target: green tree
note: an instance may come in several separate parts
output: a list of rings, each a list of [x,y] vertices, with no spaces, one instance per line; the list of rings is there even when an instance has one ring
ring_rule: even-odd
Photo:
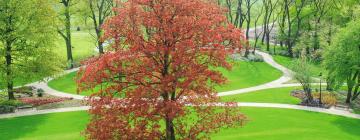
[[[292,70],[294,71],[293,78],[299,82],[301,84],[306,96],[305,103],[309,104],[313,103],[313,97],[311,93],[311,87],[312,79],[311,72],[312,74],[311,65],[308,59],[305,54],[304,50],[300,58],[296,60],[292,66]]]
[[[112,15],[113,14],[112,9],[113,8],[115,4],[114,0],[83,0],[81,4],[83,7],[81,8],[81,12],[84,17],[85,15],[85,22],[89,17],[93,25],[92,24],[92,28],[95,30],[96,36],[97,46],[100,54],[103,54],[104,52],[103,45],[103,41],[101,40],[102,32],[102,27],[106,19]]]
[[[21,79],[31,80],[36,79],[50,75],[59,70],[58,65],[55,64],[57,60],[52,50],[56,36],[56,28],[54,20],[55,16],[50,3],[40,0],[1,0],[0,3],[0,77],[0,88],[6,88],[9,99],[15,99],[13,90],[14,86],[14,81]]]
[[[359,89],[360,85],[360,20],[354,20],[348,24],[345,28],[341,29],[338,34],[334,38],[333,43],[326,51],[324,56],[325,60],[324,63],[329,72],[330,78],[336,82],[335,86],[340,87],[345,81],[347,84],[347,94],[346,103],[351,103],[351,101],[356,99],[360,93]]]
[[[71,0],[60,0],[60,4],[62,4],[63,8],[62,7],[60,11],[59,9],[59,15],[61,16],[58,16],[61,24],[61,26],[59,26],[57,30],[58,32],[64,40],[66,45],[67,51],[67,60],[69,64],[69,67],[72,68],[74,67],[74,62],[72,54],[72,50],[71,35],[71,16],[70,7],[74,5],[74,2]]]

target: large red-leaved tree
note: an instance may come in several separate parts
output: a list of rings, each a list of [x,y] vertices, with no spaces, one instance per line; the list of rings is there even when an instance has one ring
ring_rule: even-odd
[[[91,121],[88,125],[85,133],[87,138],[104,140],[113,139],[164,139],[168,140],[181,139],[209,139],[209,133],[217,132],[221,127],[230,127],[242,125],[245,116],[241,114],[235,103],[217,104],[218,100],[214,86],[226,83],[226,78],[214,67],[224,67],[230,69],[231,65],[227,60],[228,55],[240,51],[244,40],[242,32],[227,22],[224,11],[221,7],[211,2],[203,0],[129,0],[120,4],[115,10],[116,14],[104,24],[104,39],[113,41],[112,47],[104,54],[87,62],[85,67],[80,70],[77,81],[80,90],[87,90],[96,88],[101,90],[89,97]]]

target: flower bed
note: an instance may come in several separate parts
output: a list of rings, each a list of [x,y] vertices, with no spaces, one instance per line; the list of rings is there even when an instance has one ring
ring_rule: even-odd
[[[19,100],[24,103],[26,104],[30,104],[34,106],[38,106],[51,103],[61,102],[67,100],[72,100],[72,98],[20,98]]]

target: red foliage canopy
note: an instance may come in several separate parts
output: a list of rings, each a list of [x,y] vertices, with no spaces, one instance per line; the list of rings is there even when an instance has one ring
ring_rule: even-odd
[[[214,85],[223,84],[226,80],[221,73],[210,67],[219,67],[232,68],[226,59],[229,54],[240,51],[244,37],[241,31],[227,22],[224,12],[218,5],[202,0],[129,0],[113,10],[117,13],[104,26],[104,39],[113,41],[112,47],[104,54],[87,62],[87,66],[80,70],[78,78],[79,90],[88,90],[97,87],[101,89],[90,97],[91,108],[90,112],[93,116],[86,132],[88,139],[185,139],[210,138],[206,133],[216,132],[220,127],[238,125],[245,117],[238,110],[235,104],[227,103],[225,108],[213,106],[218,100]]]

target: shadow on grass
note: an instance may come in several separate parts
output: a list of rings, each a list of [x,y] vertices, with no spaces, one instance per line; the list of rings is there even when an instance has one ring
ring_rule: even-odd
[[[34,139],[38,140],[47,139],[53,139],[51,140],[57,139],[61,140],[74,139],[83,139],[81,133],[85,128],[89,118],[87,113],[84,111],[79,112],[54,113],[51,114],[29,116],[12,118],[4,119],[0,119],[0,139],[8,140],[19,139]]]
[[[21,117],[13,118],[1,119],[0,122],[0,133],[1,139],[8,140],[17,139],[21,138],[28,133],[33,133],[31,132],[36,131],[38,125],[41,125],[45,120],[46,122],[46,115],[35,115],[37,116]]]
[[[339,117],[339,118],[333,121],[332,123],[340,129],[345,133],[346,133],[352,136],[358,138],[356,139],[360,139],[360,126],[359,128],[360,124],[360,119],[354,119],[343,117]]]

